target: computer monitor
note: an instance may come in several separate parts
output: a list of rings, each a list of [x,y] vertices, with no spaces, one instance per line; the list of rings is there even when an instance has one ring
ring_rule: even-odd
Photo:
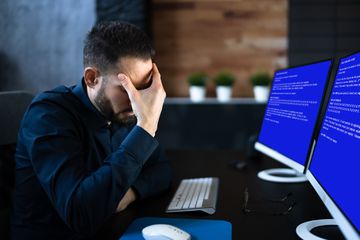
[[[360,52],[340,59],[337,71],[325,112],[319,134],[315,139],[316,144],[306,173],[307,178],[316,191],[335,220],[332,222],[337,224],[347,239],[360,239],[359,231],[360,229],[360,159],[359,155],[360,143]],[[313,221],[302,224],[297,228],[298,235],[304,239],[310,239],[314,236],[309,232],[313,226],[317,226],[329,223],[326,220],[321,222]]]
[[[281,169],[281,168],[265,170],[258,173],[259,178],[269,181],[278,182],[302,182],[307,180],[303,173],[309,153],[314,130],[322,104],[332,64],[332,60],[327,60],[276,71],[273,78],[272,85],[262,125],[257,142],[255,144],[255,149],[292,168]]]

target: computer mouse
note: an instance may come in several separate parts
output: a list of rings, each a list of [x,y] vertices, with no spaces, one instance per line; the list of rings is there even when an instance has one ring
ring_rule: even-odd
[[[143,228],[142,233],[143,237],[147,240],[191,240],[191,238],[190,234],[174,226],[166,224],[153,224]]]

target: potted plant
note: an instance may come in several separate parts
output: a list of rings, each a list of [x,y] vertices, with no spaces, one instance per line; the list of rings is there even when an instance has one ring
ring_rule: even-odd
[[[206,74],[202,73],[193,73],[188,77],[189,91],[190,95],[190,99],[194,102],[200,102],[204,100],[205,99],[206,87],[205,89],[207,78],[208,78]]]
[[[232,89],[233,84],[235,80],[235,79],[234,75],[228,72],[219,72],[214,79],[216,86],[216,91],[217,99],[221,102],[226,102],[230,100],[231,99]]]
[[[250,80],[253,86],[253,90],[254,96],[256,101],[262,102],[266,102],[268,100],[269,94],[269,88],[271,80],[271,78],[269,74],[265,72],[260,72],[253,74],[250,78]]]

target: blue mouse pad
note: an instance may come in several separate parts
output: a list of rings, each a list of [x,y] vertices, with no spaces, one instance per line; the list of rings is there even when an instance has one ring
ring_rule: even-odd
[[[165,218],[145,217],[143,218],[139,218],[132,222],[132,223],[120,239],[121,240],[140,240],[144,239],[142,236],[142,230],[143,228],[153,224],[169,224],[177,227],[187,232],[191,235],[191,240],[209,240],[213,239],[232,240],[232,226],[230,222],[222,220],[208,220],[185,218]]]

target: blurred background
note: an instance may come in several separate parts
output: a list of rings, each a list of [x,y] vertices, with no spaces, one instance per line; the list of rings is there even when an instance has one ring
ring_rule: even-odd
[[[189,97],[187,77],[194,72],[205,72],[211,80],[219,71],[227,71],[235,75],[232,97],[253,97],[252,88],[249,79],[250,75],[259,71],[265,71],[271,74],[276,69],[305,63],[348,53],[359,49],[360,31],[360,1],[350,0],[96,0],[60,0],[56,1],[42,0],[2,0],[0,4],[0,90],[26,90],[35,94],[41,91],[55,87],[60,84],[71,85],[76,83],[82,76],[82,48],[85,35],[96,21],[118,19],[134,23],[146,31],[152,39],[157,53],[155,60],[159,66],[167,93],[169,97]],[[207,97],[215,97],[215,87],[213,81],[208,81],[206,92]]]

